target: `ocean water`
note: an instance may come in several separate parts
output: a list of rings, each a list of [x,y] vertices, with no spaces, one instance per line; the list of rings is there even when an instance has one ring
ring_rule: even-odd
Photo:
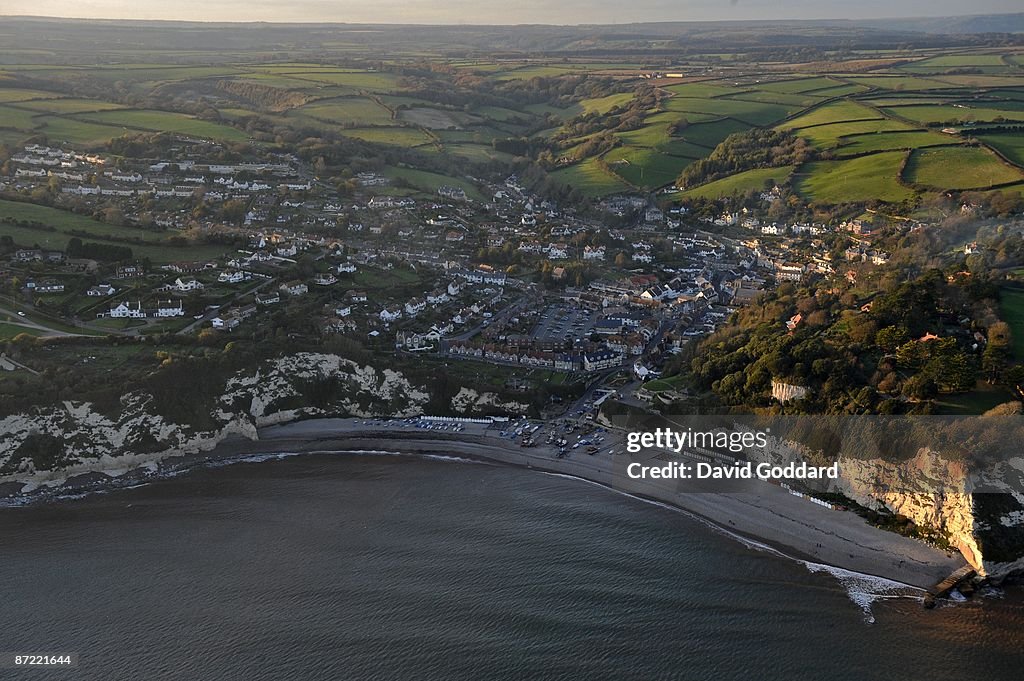
[[[728,536],[682,513],[572,479],[519,469],[441,459],[323,454],[212,468],[138,487],[52,504],[0,509],[0,651],[77,652],[81,658],[77,670],[0,670],[0,679],[68,678],[107,681],[122,679],[362,680],[683,679],[986,680],[1020,679],[1024,639],[1024,598],[1013,590],[926,612],[919,604],[917,591],[875,579],[829,571]]]

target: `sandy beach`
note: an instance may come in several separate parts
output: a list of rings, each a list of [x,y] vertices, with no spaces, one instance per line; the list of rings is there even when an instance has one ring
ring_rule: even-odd
[[[872,527],[854,513],[823,508],[770,483],[755,480],[740,491],[680,493],[674,481],[656,480],[624,480],[606,443],[600,452],[590,456],[581,449],[571,449],[567,457],[558,459],[556,449],[543,444],[528,448],[519,447],[513,439],[500,437],[500,428],[469,424],[462,432],[432,431],[346,419],[320,419],[265,428],[260,431],[260,441],[241,445],[247,452],[358,451],[386,451],[466,457],[571,476],[607,486],[613,490],[668,504],[694,515],[744,539],[760,543],[792,557],[893,580],[927,589],[966,563],[960,555],[952,556],[918,541]]]

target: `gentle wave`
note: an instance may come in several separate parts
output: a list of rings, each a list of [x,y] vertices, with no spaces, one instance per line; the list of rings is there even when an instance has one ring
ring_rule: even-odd
[[[863,611],[866,623],[871,624],[875,621],[871,607],[875,601],[900,598],[909,598],[920,601],[926,591],[918,587],[886,578],[810,561],[792,556],[774,547],[738,534],[721,525],[688,510],[666,503],[636,495],[581,477],[560,473],[544,472],[548,475],[565,478],[594,485],[615,493],[652,505],[684,515],[752,549],[774,555],[803,565],[812,573],[824,572],[830,574],[845,590],[849,599]]]

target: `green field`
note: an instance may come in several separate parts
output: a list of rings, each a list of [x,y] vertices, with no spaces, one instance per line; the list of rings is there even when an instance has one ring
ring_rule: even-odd
[[[21,102],[17,103],[18,108],[25,108],[44,113],[63,114],[90,112],[125,108],[121,105],[99,100],[72,98],[62,98],[58,99],[38,100]]]
[[[830,148],[838,145],[843,137],[886,131],[900,131],[911,130],[912,126],[902,122],[885,119],[866,121],[850,121],[798,129],[794,130],[795,134],[808,140],[814,145],[820,148]]]
[[[975,75],[945,75],[936,77],[936,79],[960,87],[966,87],[973,88],[980,87],[984,88],[1007,87],[1019,87],[1024,84],[1024,76],[1006,76],[977,74]]]
[[[706,147],[713,148],[731,134],[747,130],[751,127],[732,119],[721,119],[723,120],[692,124],[680,132],[679,137],[688,142]]]
[[[906,132],[875,132],[843,138],[840,147],[835,151],[839,156],[852,155],[877,151],[911,149],[923,147],[958,144],[959,140],[954,137],[928,131],[910,131]]]
[[[626,92],[614,94],[599,98],[581,100],[580,105],[585,113],[596,113],[603,114],[619,106],[625,105],[633,99],[633,93]]]
[[[853,101],[841,100],[823,105],[785,122],[778,127],[784,129],[802,128],[848,121],[879,119],[884,118],[878,111]]]
[[[665,90],[681,97],[687,97],[706,98],[733,95],[750,90],[752,88],[744,87],[738,87],[716,83],[704,82],[689,83],[676,85],[670,85],[663,88]]]
[[[404,147],[416,147],[431,143],[432,139],[425,133],[415,128],[405,127],[366,127],[362,128],[353,128],[341,130],[342,134],[367,141]]]
[[[65,250],[72,231],[83,231],[95,236],[81,237],[84,241],[93,241],[132,248],[135,257],[148,257],[155,262],[209,258],[224,252],[225,246],[171,246],[163,242],[162,236],[131,227],[120,227],[97,221],[85,216],[51,207],[12,201],[0,200],[0,217],[9,217],[16,220],[36,222],[55,228],[54,232],[0,223],[0,235],[10,235],[18,245],[29,247],[35,246],[56,250]],[[115,240],[108,237],[141,238],[145,243],[128,243]]]
[[[887,202],[897,202],[913,198],[914,192],[900,184],[898,175],[905,153],[893,151],[875,154],[847,160],[811,162],[802,167],[795,183],[797,191],[809,200],[827,204],[850,202],[870,202],[876,200]]]
[[[794,94],[778,93],[755,90],[752,90],[729,96],[728,99],[732,100],[754,102],[769,103],[781,105],[788,107],[798,107],[796,110],[814,105],[822,101],[823,97],[804,94]]]
[[[954,123],[967,122],[990,122],[1001,118],[1007,120],[1024,121],[1024,112],[984,107],[972,107],[948,105],[910,105],[912,106],[889,107],[884,110],[887,114],[926,124]]]
[[[1013,351],[1018,360],[1024,359],[1024,291],[1004,288],[1000,292],[1000,306],[1001,316],[1011,327]]]
[[[819,97],[843,97],[856,94],[861,93],[869,89],[867,86],[855,84],[845,84],[834,87],[817,90],[807,93]]]
[[[0,106],[0,128],[13,128],[21,130],[31,130],[35,124],[33,117],[36,114],[9,106]]]
[[[846,79],[856,84],[882,90],[903,91],[947,89],[952,88],[950,84],[928,79],[912,76],[851,76]]]
[[[563,184],[569,185],[578,190],[587,196],[600,196],[629,190],[630,188],[613,174],[605,171],[599,164],[597,159],[591,158],[574,165],[552,172],[551,177]]]
[[[51,142],[65,142],[90,146],[105,143],[124,134],[141,131],[128,129],[119,126],[105,125],[55,116],[46,116],[36,120],[39,127],[37,131],[46,135]]]
[[[0,87],[0,103],[6,103],[40,99],[57,98],[61,96],[56,93],[15,88],[8,88]]]
[[[770,92],[776,92],[786,94],[796,94],[836,87],[843,84],[839,81],[834,79],[823,77],[807,78],[761,83],[757,85],[758,89]]]
[[[308,116],[336,123],[350,123],[358,125],[387,125],[391,120],[391,111],[371,99],[363,97],[353,97],[341,99],[319,100],[314,103],[303,106],[294,111]]]
[[[231,141],[246,141],[248,137],[245,132],[219,123],[197,119],[183,114],[164,111],[133,109],[129,110],[117,110],[79,115],[77,119],[103,124],[159,132],[166,132],[198,137]]]
[[[408,168],[389,167],[384,171],[385,175],[394,179],[400,179],[417,189],[431,195],[435,195],[439,187],[446,185],[460,187],[464,190],[469,198],[480,201],[484,198],[477,188],[470,182],[458,178],[425,171]]]
[[[743,194],[751,190],[760,191],[770,182],[779,185],[784,184],[790,177],[794,169],[793,165],[784,167],[749,170],[687,190],[681,194],[689,198],[709,198],[713,199],[729,197],[738,194]]]
[[[1020,170],[1009,167],[988,150],[983,148],[970,148],[945,147],[932,149],[917,150],[913,152],[906,167],[905,176],[908,182],[939,190],[988,188],[989,186],[1024,180],[1024,175]]]
[[[1012,162],[1020,166],[1024,166],[1024,132],[1020,133],[988,134],[980,136],[981,140],[1001,153]]]
[[[605,154],[604,159],[615,173],[633,185],[640,187],[655,188],[673,183],[685,167],[691,163],[693,159],[667,155],[656,150],[627,146],[620,146]]]
[[[700,113],[733,118],[752,125],[766,125],[796,113],[804,108],[800,106],[785,106],[777,104],[745,101],[734,99],[704,99],[675,97],[671,99],[668,103],[672,111]]]

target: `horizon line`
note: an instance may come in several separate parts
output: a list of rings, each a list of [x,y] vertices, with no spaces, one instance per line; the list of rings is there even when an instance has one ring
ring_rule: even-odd
[[[573,28],[681,24],[734,24],[753,23],[766,24],[797,23],[894,21],[918,19],[931,19],[1016,16],[1024,15],[1024,11],[983,13],[892,16],[809,18],[788,17],[767,19],[762,18],[746,19],[672,19],[653,21],[639,21],[608,23],[540,23],[536,22],[514,23],[459,23],[427,22],[362,22],[291,20],[285,19],[269,21],[265,20],[236,21],[226,20],[147,18],[86,17],[43,15],[6,14],[0,11],[0,19],[94,22],[193,24],[239,26],[249,25],[314,26],[413,26],[462,28],[485,27],[501,27],[505,28],[534,27]]]

